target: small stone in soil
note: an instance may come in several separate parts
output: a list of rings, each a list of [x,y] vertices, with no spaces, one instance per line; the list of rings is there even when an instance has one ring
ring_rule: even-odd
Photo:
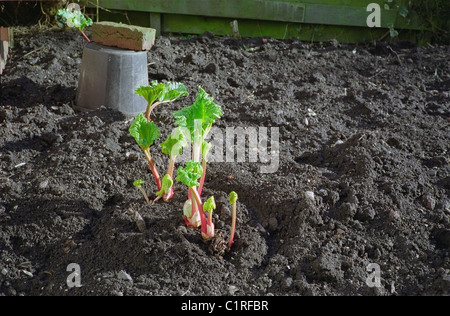
[[[388,221],[392,222],[395,221],[399,221],[401,220],[401,216],[400,216],[399,212],[392,210],[390,210],[388,217]]]
[[[315,200],[315,196],[314,192],[310,191],[306,191],[305,194],[306,197],[313,201]]]
[[[234,295],[238,290],[239,292],[239,288],[233,285],[229,285],[228,288],[228,292],[230,295]]]
[[[121,270],[118,274],[118,279],[132,282],[133,280],[131,276],[127,273],[125,271]]]
[[[430,210],[434,210],[436,203],[435,199],[431,196],[427,194],[422,197],[422,202],[425,207]]]
[[[47,188],[49,183],[49,181],[47,180],[42,181],[39,185],[39,189],[42,189],[43,190]]]
[[[132,216],[134,221],[135,221],[139,231],[142,233],[144,233],[146,229],[146,225],[144,220],[141,215],[137,212],[131,209],[128,209],[128,214]]]

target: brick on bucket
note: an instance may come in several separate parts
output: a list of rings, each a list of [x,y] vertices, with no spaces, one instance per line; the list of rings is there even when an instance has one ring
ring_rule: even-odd
[[[155,43],[156,30],[152,28],[141,27],[137,26],[121,24],[112,22],[97,22],[92,25],[92,37],[93,41],[106,46],[112,46],[137,51],[149,51]]]

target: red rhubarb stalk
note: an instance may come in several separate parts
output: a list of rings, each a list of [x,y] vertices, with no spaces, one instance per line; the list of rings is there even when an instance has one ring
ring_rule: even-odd
[[[149,151],[150,150],[143,150],[149,165],[151,171],[157,186],[159,192],[160,189],[161,191],[161,186],[162,186],[160,177],[157,169],[153,159]]]
[[[234,241],[234,238],[236,225],[237,209],[236,204],[238,196],[237,196],[236,192],[232,191],[229,196],[229,203],[232,204],[233,208],[232,215],[232,224],[229,241],[228,246],[228,251],[230,250],[232,245]]]
[[[207,229],[207,224],[205,214],[203,210],[203,205],[200,196],[197,191],[197,190],[192,187],[191,189],[190,187],[191,196],[193,197],[193,201],[198,207],[198,211],[200,212],[201,224],[201,229],[202,235],[204,239],[208,239],[212,236],[209,236]],[[193,213],[194,215],[194,211],[193,209]]]
[[[87,35],[81,30],[80,31],[81,33],[87,41],[89,44],[91,41]]]

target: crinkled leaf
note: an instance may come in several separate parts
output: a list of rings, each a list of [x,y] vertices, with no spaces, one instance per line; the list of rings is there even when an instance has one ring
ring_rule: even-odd
[[[178,167],[176,180],[181,182],[190,188],[192,187],[199,186],[198,180],[201,176],[203,172],[203,168],[199,162],[189,161],[188,161],[185,168],[181,167]]]
[[[136,141],[141,148],[146,149],[150,147],[154,142],[156,140],[160,137],[160,130],[154,122],[148,122],[144,115],[141,113],[139,113],[136,118],[133,122],[129,129],[130,135],[135,138]]]
[[[133,182],[133,186],[137,187],[141,186],[145,183],[142,179],[138,179],[140,180],[137,180]]]
[[[182,83],[174,82],[169,82],[165,84],[165,87],[162,94],[159,99],[160,102],[170,102],[174,101],[179,98],[185,96],[189,95],[188,94],[186,87]]]
[[[207,212],[210,212],[216,209],[216,205],[215,201],[214,196],[212,196],[204,203],[203,204],[203,210]]]
[[[171,156],[181,155],[183,147],[187,146],[187,143],[184,135],[178,127],[173,133],[169,135],[167,139],[162,143],[161,144],[161,149],[162,153],[167,154]]]
[[[170,175],[168,174],[167,174],[163,177],[162,181],[162,185],[161,190],[156,193],[157,196],[161,196],[164,194],[169,194],[172,186],[173,186],[173,181]]]
[[[135,93],[143,97],[149,104],[153,104],[156,100],[158,100],[163,93],[165,87],[164,83],[158,83],[158,81],[152,81],[151,85],[147,86],[140,86],[140,87],[136,89]]]
[[[202,139],[206,136],[205,133],[211,126],[215,121],[216,119],[220,118],[223,114],[221,107],[213,102],[213,98],[211,97],[200,87],[197,96],[196,101],[190,106],[182,109],[174,113],[176,120],[175,124],[179,126],[187,128],[191,134],[191,139],[194,139],[195,121],[197,120],[201,120],[202,130]]]
[[[145,98],[148,103],[152,105],[155,101],[164,102],[171,102],[183,96],[187,96],[188,92],[183,84],[176,82],[159,83],[155,80],[148,86],[141,86],[134,92],[137,94]]]

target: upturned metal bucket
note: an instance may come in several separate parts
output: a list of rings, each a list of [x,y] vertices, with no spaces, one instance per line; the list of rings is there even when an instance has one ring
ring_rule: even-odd
[[[149,83],[147,61],[147,52],[143,51],[134,51],[101,45],[94,42],[89,42],[84,48],[76,98],[76,109],[83,111],[90,111],[98,109],[103,106],[119,111],[127,115],[135,115],[145,111],[147,104],[144,98],[135,94],[135,90],[142,85],[147,86]]]

